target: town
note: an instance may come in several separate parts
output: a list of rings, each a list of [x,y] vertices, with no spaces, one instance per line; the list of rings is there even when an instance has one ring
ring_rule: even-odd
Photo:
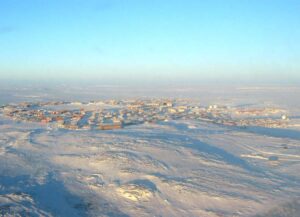
[[[93,129],[106,130],[120,129],[130,125],[135,125],[147,123],[167,122],[167,121],[184,119],[189,120],[203,121],[228,126],[245,127],[249,126],[278,127],[286,127],[289,121],[288,117],[285,110],[274,108],[239,108],[226,106],[216,105],[201,106],[184,99],[136,99],[134,100],[111,100],[83,102],[45,102],[31,103],[25,102],[18,104],[12,104],[1,106],[0,111],[3,115],[17,121],[34,122],[45,124],[54,128],[60,128],[72,130],[89,130]]]

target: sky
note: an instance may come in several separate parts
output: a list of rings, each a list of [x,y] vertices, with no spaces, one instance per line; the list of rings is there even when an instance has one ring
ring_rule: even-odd
[[[300,82],[300,0],[294,0],[25,0],[0,0],[0,80],[89,80],[110,82],[114,81],[123,82],[157,82],[161,81],[178,82],[204,82],[208,81],[241,82],[249,81],[254,82]]]

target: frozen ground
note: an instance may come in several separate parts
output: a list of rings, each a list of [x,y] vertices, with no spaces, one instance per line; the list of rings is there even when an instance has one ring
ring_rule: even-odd
[[[156,216],[279,216],[299,216],[300,178],[300,131],[298,126],[300,114],[300,103],[295,96],[300,95],[300,88],[244,88],[219,95],[217,91],[207,96],[199,92],[199,97],[203,96],[203,102],[223,103],[239,105],[260,105],[271,104],[289,110],[293,123],[292,128],[278,129],[252,127],[245,129],[221,126],[198,121],[186,120],[134,126],[112,131],[80,131],[52,130],[37,124],[19,123],[0,117],[0,216]],[[53,100],[56,96],[51,89],[46,98]],[[21,96],[15,101],[28,100],[27,96]],[[65,93],[66,98],[76,98]],[[36,99],[43,99],[44,93]],[[30,93],[25,91],[22,95]]]

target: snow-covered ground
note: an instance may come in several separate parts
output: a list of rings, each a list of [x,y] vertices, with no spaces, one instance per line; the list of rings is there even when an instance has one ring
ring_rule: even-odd
[[[273,104],[289,111],[293,127],[282,129],[276,128],[250,127],[245,129],[191,120],[183,120],[133,126],[111,131],[76,131],[60,129],[52,129],[33,123],[17,123],[0,115],[0,216],[155,216],[246,216],[263,215],[281,204],[298,204],[300,193],[300,132],[299,128],[300,102],[289,98],[300,94],[300,89],[275,89],[243,88],[233,95],[229,93],[221,95],[214,93],[203,98],[203,102],[227,103],[237,105],[258,105]],[[299,213],[299,206],[289,205],[290,213]],[[46,99],[56,99],[54,95],[49,94]],[[278,95],[287,97],[280,100]]]

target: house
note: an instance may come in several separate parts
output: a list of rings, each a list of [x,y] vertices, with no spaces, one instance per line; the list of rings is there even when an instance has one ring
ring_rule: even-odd
[[[41,119],[41,123],[47,124],[48,123],[52,121],[52,118],[50,117],[43,117],[45,118]]]
[[[177,110],[173,108],[169,108],[168,111],[170,113],[176,113],[177,111]]]
[[[123,126],[121,122],[119,123],[105,124],[103,124],[103,123],[99,125],[99,129],[102,130],[108,130],[119,129],[123,128]]]

